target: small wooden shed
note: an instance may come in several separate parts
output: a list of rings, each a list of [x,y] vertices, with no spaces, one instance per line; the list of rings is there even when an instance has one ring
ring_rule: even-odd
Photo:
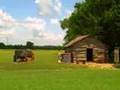
[[[68,57],[72,59],[68,59],[69,60],[71,60],[70,62],[86,61],[89,62],[98,62],[103,63],[107,62],[107,48],[105,44],[104,44],[98,40],[88,35],[83,35],[85,36],[80,36],[76,38],[67,44],[65,46],[65,53],[70,53],[70,55]],[[67,61],[67,59],[66,57],[65,60],[66,61]]]

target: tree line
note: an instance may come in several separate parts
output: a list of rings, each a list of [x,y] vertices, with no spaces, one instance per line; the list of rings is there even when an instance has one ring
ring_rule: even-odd
[[[36,49],[49,50],[62,50],[63,48],[63,46],[54,46],[50,45],[38,46],[34,45],[34,43],[29,41],[25,44],[27,45],[6,45],[2,42],[0,42],[0,49]]]

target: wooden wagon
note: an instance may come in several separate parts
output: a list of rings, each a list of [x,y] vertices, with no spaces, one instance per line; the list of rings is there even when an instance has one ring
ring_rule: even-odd
[[[14,62],[27,62],[29,60],[34,60],[34,52],[33,54],[32,50],[26,49],[19,49],[15,50],[15,52],[13,58],[14,58]]]

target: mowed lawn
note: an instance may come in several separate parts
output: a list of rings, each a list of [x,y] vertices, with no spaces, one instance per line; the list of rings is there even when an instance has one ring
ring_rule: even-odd
[[[57,57],[58,51],[48,50],[38,50],[34,51],[34,52],[36,56],[36,60],[32,62],[24,63],[13,63],[13,59],[12,59],[14,51],[12,50],[0,50],[0,90],[120,90],[120,70],[108,70],[96,69],[92,69],[84,67],[79,66],[81,65],[63,64],[58,64],[57,61]]]

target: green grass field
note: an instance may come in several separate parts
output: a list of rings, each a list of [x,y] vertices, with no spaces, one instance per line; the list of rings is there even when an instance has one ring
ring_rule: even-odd
[[[65,64],[58,64],[57,61],[57,55],[58,51],[40,50],[38,50],[34,51],[36,56],[36,60],[34,62],[22,63],[16,64],[12,62],[13,50],[0,50],[0,90],[120,90],[120,70],[110,70],[92,69],[86,68],[79,65]]]

